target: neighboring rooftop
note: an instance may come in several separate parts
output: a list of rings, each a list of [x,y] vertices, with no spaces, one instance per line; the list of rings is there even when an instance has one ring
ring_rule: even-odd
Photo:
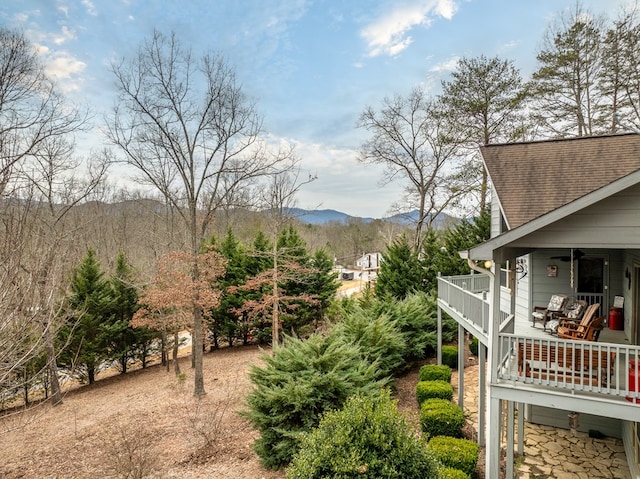
[[[490,178],[496,191],[501,208],[509,229],[513,229],[569,203],[640,169],[640,134],[628,134],[553,140],[522,143],[487,145],[480,148]]]

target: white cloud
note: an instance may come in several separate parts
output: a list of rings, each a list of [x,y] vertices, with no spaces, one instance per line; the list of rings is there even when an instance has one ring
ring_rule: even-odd
[[[56,45],[60,45],[64,43],[69,40],[74,40],[77,38],[75,30],[70,29],[66,26],[63,25],[60,32],[56,34],[52,34],[52,40]]]
[[[459,56],[454,56],[449,59],[441,63],[435,65],[429,70],[432,72],[449,72],[453,71],[457,68],[460,58]]]
[[[413,3],[406,3],[399,5],[395,3],[392,11],[383,13],[380,17],[361,31],[361,35],[366,41],[369,49],[368,56],[373,57],[382,55],[395,56],[407,48],[412,42],[409,32],[416,26],[428,27],[437,15],[446,19],[451,19],[457,10],[456,0],[420,0]]]
[[[82,4],[85,8],[88,14],[92,16],[97,16],[97,12],[94,5],[92,1],[88,0],[82,0]]]
[[[45,55],[45,69],[47,74],[57,82],[62,91],[67,92],[78,90],[83,80],[78,76],[86,69],[86,64],[74,57],[69,53],[65,51],[59,51],[49,55]]]

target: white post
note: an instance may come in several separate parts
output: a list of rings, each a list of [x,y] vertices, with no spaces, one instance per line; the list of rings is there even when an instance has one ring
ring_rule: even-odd
[[[479,379],[478,406],[478,444],[484,447],[486,434],[485,433],[486,407],[486,395],[487,391],[486,386],[486,346],[479,342],[478,349],[479,373],[478,381]]]
[[[437,310],[437,364],[440,365],[442,364],[442,312],[440,307],[438,305]]]
[[[487,432],[487,437],[488,443],[486,449],[485,477],[493,479],[500,478],[501,417],[502,413],[501,407],[502,401],[492,396],[492,385],[497,382],[497,376],[499,360],[499,335],[500,313],[500,284],[499,265],[496,265],[494,260],[492,268],[493,272],[491,276],[490,291],[491,302],[489,306],[490,318],[488,330],[488,344],[489,354],[487,366],[490,374],[489,391],[489,400],[487,406],[487,413],[489,420],[489,428]]]
[[[465,352],[464,348],[464,344],[465,330],[460,323],[458,326],[458,405],[462,408],[464,408],[464,368],[465,364],[464,359]]]
[[[514,401],[507,401],[507,432],[506,445],[507,449],[506,454],[506,478],[511,479],[514,477],[514,429],[515,425],[514,420]]]

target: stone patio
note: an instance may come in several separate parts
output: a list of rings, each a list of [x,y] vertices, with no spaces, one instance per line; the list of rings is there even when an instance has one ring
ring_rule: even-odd
[[[630,473],[621,439],[611,438],[598,439],[589,437],[587,433],[577,432],[573,435],[572,431],[551,427],[525,423],[525,434],[524,457],[516,457],[515,478],[521,479],[632,479]],[[466,367],[464,373],[465,403],[463,407],[468,421],[477,429],[478,407],[477,403],[478,375],[478,366],[473,364]],[[457,398],[457,374],[455,370],[451,381],[454,386],[454,399]]]

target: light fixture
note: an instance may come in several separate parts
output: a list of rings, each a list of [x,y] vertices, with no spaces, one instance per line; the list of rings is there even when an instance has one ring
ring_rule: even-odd
[[[493,264],[491,260],[487,260],[484,262],[484,266],[487,270],[491,269],[491,268]]]

